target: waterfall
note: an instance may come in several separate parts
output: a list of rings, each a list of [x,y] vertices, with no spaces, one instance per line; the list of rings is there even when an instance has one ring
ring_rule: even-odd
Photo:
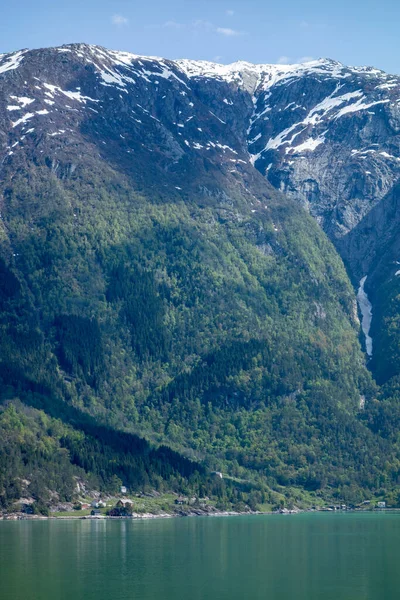
[[[371,357],[372,355],[372,345],[373,347],[372,339],[369,334],[371,324],[372,316],[372,306],[369,300],[364,288],[367,277],[368,276],[364,276],[361,280],[357,295],[357,299],[360,309],[362,316],[362,330],[365,336],[366,350],[368,356]]]

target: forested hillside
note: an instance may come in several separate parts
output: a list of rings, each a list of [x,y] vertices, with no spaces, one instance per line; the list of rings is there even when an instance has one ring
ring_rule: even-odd
[[[338,253],[318,225],[300,206],[277,191],[254,168],[241,143],[242,127],[234,115],[229,126],[212,112],[214,98],[165,61],[145,65],[139,57],[115,66],[113,54],[93,47],[73,46],[12,56],[0,62],[0,124],[2,140],[0,258],[0,351],[2,458],[1,500],[5,505],[20,494],[19,480],[29,480],[41,502],[47,502],[46,489],[72,498],[77,477],[90,480],[92,486],[111,491],[123,480],[136,490],[151,487],[216,494],[233,500],[233,490],[217,491],[208,473],[216,469],[266,490],[284,490],[290,498],[300,492],[353,502],[394,491],[398,477],[398,458],[387,434],[380,435],[376,405],[377,389],[364,363],[354,292]],[[243,115],[250,110],[249,99],[242,90],[223,82],[219,95],[237,94]],[[101,78],[93,64],[93,55],[102,61]],[[185,130],[194,122],[199,141]]]

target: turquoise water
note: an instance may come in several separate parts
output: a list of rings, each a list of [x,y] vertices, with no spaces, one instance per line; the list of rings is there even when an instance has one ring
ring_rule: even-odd
[[[350,514],[313,514],[210,518],[190,518],[146,521],[116,520],[38,521],[0,522],[0,599],[6,600],[236,600],[400,600],[400,513]]]

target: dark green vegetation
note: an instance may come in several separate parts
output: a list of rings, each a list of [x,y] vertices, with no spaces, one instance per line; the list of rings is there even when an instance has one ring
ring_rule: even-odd
[[[184,201],[174,196],[150,198],[136,192],[110,169],[102,173],[78,169],[72,178],[61,181],[43,167],[15,177],[12,186],[5,188],[3,257],[1,265],[1,379],[4,399],[16,397],[50,415],[7,408],[2,416],[5,474],[2,495],[3,505],[19,495],[18,478],[33,479],[36,496],[45,502],[51,489],[67,500],[74,492],[73,475],[89,478],[93,487],[113,492],[121,479],[135,490],[156,486],[215,495],[205,469],[220,469],[230,475],[251,480],[264,493],[276,488],[301,502],[304,495],[299,490],[356,501],[394,485],[397,474],[388,444],[368,429],[358,412],[360,393],[370,397],[375,392],[357,342],[358,330],[353,320],[353,293],[339,258],[324,235],[307,215],[268,188],[268,208],[250,212],[240,196],[230,190],[240,218],[211,198]],[[195,460],[197,465],[165,450],[150,450],[146,443],[113,430],[131,431],[157,444],[162,443]],[[92,415],[99,428],[95,435],[82,420],[84,414]],[[224,488],[221,501],[235,501],[237,493]]]
[[[361,277],[367,273],[366,290],[372,303],[373,316],[370,333],[373,340],[373,356],[369,366],[378,384],[382,385],[397,379],[400,374],[400,282],[399,272],[400,242],[398,234],[398,224],[400,217],[400,187],[398,183],[364,218],[350,233],[338,242],[338,247],[354,280],[355,286]]]
[[[354,279],[355,288],[360,278],[367,273],[366,290],[372,305],[372,320],[370,333],[373,341],[373,355],[367,364],[374,378],[380,386],[373,401],[367,404],[365,419],[372,431],[390,444],[390,455],[397,458],[388,460],[387,464],[391,464],[398,470],[397,462],[400,450],[399,442],[400,418],[400,282],[399,272],[400,240],[398,233],[400,189],[398,183],[364,218],[347,236],[338,242],[338,249],[345,258],[348,270]],[[399,505],[398,491],[395,489],[390,495],[391,502],[395,505]]]
[[[254,107],[249,96],[223,82],[190,86],[177,75],[153,65],[154,86],[137,73],[128,90],[105,84],[91,61],[102,50],[77,48],[69,55],[54,50],[29,52],[18,69],[5,72],[0,89],[1,178],[0,187],[0,378],[2,461],[1,503],[5,507],[22,493],[34,496],[42,507],[51,502],[53,493],[68,501],[76,492],[76,477],[102,492],[114,492],[121,481],[133,490],[158,489],[212,497],[222,507],[239,504],[315,503],[322,498],[356,502],[374,495],[394,502],[399,465],[389,415],[393,392],[381,398],[361,353],[354,293],[341,259],[323,232],[304,210],[273,189],[249,161],[244,133]],[[7,102],[28,95],[34,108],[29,124],[11,115]],[[235,112],[218,115],[218,102],[227,106],[235,91]],[[222,481],[209,474],[217,469],[226,475]]]
[[[150,487],[162,491],[166,485],[178,489],[187,489],[198,495],[206,491],[206,478],[204,468],[182,457],[167,447],[151,448],[148,443],[133,435],[113,430],[96,424],[93,419],[69,408],[60,410],[64,420],[52,418],[46,412],[25,405],[31,403],[47,403],[45,398],[25,396],[25,404],[18,401],[8,402],[1,412],[0,419],[1,438],[0,443],[0,490],[0,508],[6,508],[29,487],[29,494],[36,500],[34,507],[46,514],[46,504],[61,501],[72,501],[79,488],[79,482],[84,482],[92,489],[110,493],[118,493],[123,480],[131,489],[146,489]],[[210,491],[215,488],[216,483],[210,478],[208,482]],[[47,405],[47,412],[54,412],[55,408]],[[75,426],[67,425],[64,421],[73,421]]]

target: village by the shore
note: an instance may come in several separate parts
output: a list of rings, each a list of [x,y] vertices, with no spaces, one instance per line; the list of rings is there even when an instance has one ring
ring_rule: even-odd
[[[130,493],[126,486],[121,486],[119,496],[104,495],[98,492],[91,492],[89,497],[82,497],[74,502],[56,502],[45,509],[38,510],[33,497],[21,498],[13,505],[12,510],[0,512],[0,520],[71,519],[137,519],[135,520],[202,516],[214,517],[249,515],[288,515],[309,512],[339,512],[352,511],[391,510],[384,501],[377,501],[366,500],[356,505],[348,504],[323,504],[306,507],[290,506],[268,507],[268,510],[255,510],[244,504],[237,509],[222,509],[218,504],[207,497],[202,498],[182,496],[175,493],[162,494],[154,490],[150,492]]]

